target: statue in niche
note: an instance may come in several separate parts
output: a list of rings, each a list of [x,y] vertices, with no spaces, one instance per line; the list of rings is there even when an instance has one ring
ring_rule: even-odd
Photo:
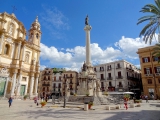
[[[10,24],[9,31],[9,35],[12,35],[13,31],[13,24]]]
[[[88,14],[85,19],[85,25],[89,25],[89,21]]]

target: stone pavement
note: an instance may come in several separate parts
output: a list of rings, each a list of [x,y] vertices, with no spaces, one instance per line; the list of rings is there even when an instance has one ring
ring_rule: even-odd
[[[49,102],[47,104],[45,107],[41,108],[41,105],[37,106],[35,105],[33,100],[25,100],[27,101],[19,100],[13,100],[13,103],[10,109],[8,106],[8,100],[0,100],[0,120],[51,120],[49,119],[56,120],[105,120],[160,120],[160,101],[148,101],[150,102],[146,104],[144,100],[141,104],[141,107],[130,108],[127,110],[124,109],[123,105],[121,105],[122,107],[121,109],[111,110],[109,111],[105,109],[106,105],[93,106],[93,110],[94,108],[95,110],[84,111],[83,109],[84,105],[79,103],[73,104],[75,103],[68,103],[66,104],[66,108],[63,108],[63,103],[58,104],[54,105]]]

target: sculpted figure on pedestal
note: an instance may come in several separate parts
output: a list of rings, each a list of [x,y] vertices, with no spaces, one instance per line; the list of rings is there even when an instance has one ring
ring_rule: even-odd
[[[85,19],[85,25],[89,25],[89,21],[88,14]]]

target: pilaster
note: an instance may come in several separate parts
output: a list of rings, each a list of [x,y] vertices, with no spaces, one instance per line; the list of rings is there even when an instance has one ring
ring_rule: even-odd
[[[12,86],[11,90],[10,95],[13,96],[15,95],[14,91],[15,91],[16,84],[16,80],[17,72],[14,72],[12,78]]]

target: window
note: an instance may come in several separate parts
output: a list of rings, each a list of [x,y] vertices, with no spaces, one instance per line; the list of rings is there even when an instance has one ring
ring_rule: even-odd
[[[111,73],[108,73],[108,77],[111,78]]]
[[[104,75],[102,73],[101,75],[101,80],[105,79],[104,78]]]
[[[26,77],[22,77],[22,81],[26,81]]]
[[[160,67],[157,67],[157,72],[155,73],[160,73]]]
[[[43,91],[45,91],[45,87],[43,87]]]
[[[96,68],[94,68],[94,71],[96,71]]]
[[[158,78],[158,83],[160,83],[160,78]]]
[[[37,40],[39,38],[39,34],[37,32],[36,36]]]
[[[113,83],[109,82],[109,86],[112,86],[112,84]]]
[[[54,76],[54,81],[56,81],[56,76]]]
[[[61,81],[61,76],[59,76],[59,80]]]
[[[120,68],[120,64],[118,62],[117,67],[118,68]]]
[[[118,77],[121,77],[121,71],[118,72]]]
[[[150,74],[150,68],[146,68],[146,74]]]
[[[107,70],[111,70],[111,65],[110,65],[106,67],[109,69]]]
[[[153,57],[153,61],[158,61],[158,57]]]
[[[4,50],[4,54],[9,55],[9,51],[10,47],[8,44],[6,44]]]
[[[102,67],[100,67],[100,71],[104,71],[104,68]]]
[[[70,77],[72,77],[72,74],[70,74]]]
[[[143,57],[145,58],[141,58],[143,59],[143,63],[145,63],[150,62],[150,61],[149,57]]]
[[[148,84],[152,84],[152,79],[148,79]]]

